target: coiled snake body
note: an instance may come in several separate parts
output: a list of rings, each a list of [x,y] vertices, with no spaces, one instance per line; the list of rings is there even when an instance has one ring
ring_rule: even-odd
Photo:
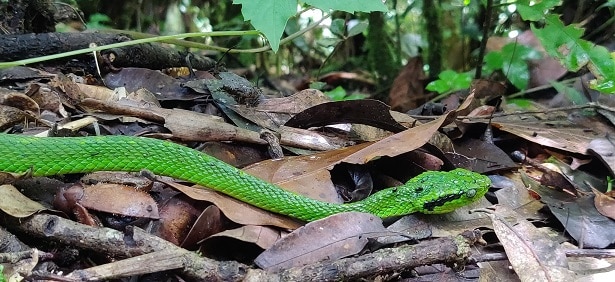
[[[107,136],[64,138],[40,138],[6,134],[0,134],[0,171],[16,173],[30,172],[34,176],[47,176],[60,174],[85,173],[96,171],[139,171],[145,169],[157,174],[184,180],[210,188],[255,206],[277,213],[308,221],[316,220],[336,213],[354,211],[371,213],[383,218],[408,214],[416,212],[427,213],[446,213],[477,200],[485,194],[491,182],[486,176],[463,169],[456,169],[449,172],[426,172],[410,180],[403,185],[382,190],[361,201],[344,204],[326,203],[287,191],[277,186],[250,175],[215,158],[192,149],[171,142],[148,138],[123,136]]]

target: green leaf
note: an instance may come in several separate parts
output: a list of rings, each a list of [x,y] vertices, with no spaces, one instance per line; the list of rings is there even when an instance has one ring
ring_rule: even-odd
[[[590,86],[591,88],[606,94],[615,94],[615,81],[613,80],[607,80],[598,82],[597,80],[593,80],[591,81],[590,82]]]
[[[556,58],[568,69],[572,71],[577,71],[589,61],[589,56],[585,53],[581,47],[581,37],[583,34],[583,29],[571,25],[565,27],[557,15],[549,15],[546,19],[547,24],[541,29],[535,28],[532,24],[532,30],[540,40],[548,54]]]
[[[341,38],[343,38],[345,35],[345,28],[346,30],[345,20],[343,19],[336,19],[332,21],[330,26],[329,28],[332,33],[337,36]]]
[[[502,71],[505,72],[506,76],[512,84],[516,87],[521,90],[525,90],[528,84],[530,75],[528,66],[526,62],[522,60],[513,60],[509,62],[511,63],[506,63]]]
[[[106,28],[109,26],[104,24],[107,23],[111,22],[111,18],[108,16],[104,14],[99,13],[95,13],[95,14],[90,15],[89,20],[87,23],[88,28],[95,29],[99,29]]]
[[[322,90],[327,84],[325,82],[315,81],[316,82],[312,82],[309,84],[309,88],[313,89]]]
[[[233,4],[242,4],[242,13],[246,21],[250,21],[254,28],[262,32],[267,39],[273,51],[276,52],[279,48],[281,37],[288,19],[297,13],[297,0],[233,0]]]
[[[512,42],[504,46],[501,51],[502,61],[503,59],[502,71],[513,85],[519,89],[522,90],[526,89],[528,85],[530,76],[529,68],[527,60],[536,59],[541,59],[541,54],[531,47]]]
[[[347,94],[346,90],[343,87],[339,86],[332,90],[324,93],[326,95],[334,101],[342,101]]]
[[[445,81],[441,80],[436,80],[431,82],[426,86],[427,91],[428,90],[437,92],[441,94],[446,92],[450,90],[450,87]]]
[[[348,32],[348,37],[351,37],[360,34],[366,30],[368,26],[368,22],[364,21],[361,21],[352,27]]]
[[[591,42],[581,39],[584,29],[571,25],[565,26],[558,16],[554,15],[550,15],[546,17],[546,23],[545,27],[541,29],[537,28],[532,25],[532,30],[540,40],[548,54],[558,59],[562,65],[571,71],[577,71],[586,66],[598,79],[589,84],[591,87],[604,93],[614,93],[615,75],[615,61],[609,52],[605,47],[596,45]]]
[[[364,99],[369,97],[369,94],[361,93],[354,93],[344,97],[343,101],[344,100],[357,100]]]
[[[472,77],[464,73],[461,73],[454,77],[450,83],[451,89],[453,91],[464,89],[466,89],[470,87],[472,81]]]
[[[531,109],[533,105],[533,103],[531,100],[527,99],[508,99],[507,102],[509,104],[513,104],[517,106],[522,109]]]
[[[455,71],[451,70],[443,70],[438,76],[441,80],[448,81],[453,80],[457,75],[457,73]]]
[[[388,11],[388,8],[383,4],[381,0],[304,0],[305,3],[326,11],[327,10],[334,10],[345,11],[351,13],[358,11],[365,12],[377,11],[386,12]]]
[[[521,16],[523,20],[532,21],[538,21],[544,18],[545,12],[553,8],[553,7],[561,5],[561,0],[544,0],[540,1],[530,0],[518,0],[516,2],[517,10]]]
[[[551,81],[550,84],[560,93],[564,94],[565,97],[575,105],[583,105],[588,103],[589,101],[586,96],[581,93],[574,88],[566,85],[560,82],[555,81]]]
[[[595,75],[599,81],[606,80],[615,80],[615,61],[609,52],[605,47],[588,43],[592,46],[587,47],[590,63],[588,67],[591,73]]]
[[[507,44],[502,48],[501,52],[505,60],[509,59],[520,60],[525,60],[540,59],[541,57],[540,53],[534,49],[530,47],[520,44],[513,42]]]
[[[523,20],[532,21],[537,21],[544,17],[544,12],[541,10],[534,8],[533,6],[517,5],[517,10]]]
[[[458,73],[454,71],[450,70],[445,70],[438,75],[439,79],[431,82],[426,86],[426,90],[437,92],[441,94],[443,93],[465,89],[469,88],[472,78],[468,73]]]
[[[486,54],[484,59],[485,61],[486,73],[491,73],[502,68],[504,61],[501,52],[497,51],[492,51]]]
[[[335,46],[344,40],[337,38],[323,38],[318,40],[317,39],[317,44],[322,46],[327,47]]]
[[[597,11],[602,8],[609,7],[607,8],[611,8],[615,7],[615,0],[608,0],[608,1],[598,7],[596,10]]]

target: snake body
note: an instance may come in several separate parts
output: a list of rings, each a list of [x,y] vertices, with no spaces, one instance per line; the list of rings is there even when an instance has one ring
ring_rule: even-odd
[[[382,190],[361,201],[344,204],[336,204],[319,201],[287,191],[275,185],[248,174],[213,157],[181,145],[166,141],[140,137],[118,136],[76,137],[71,138],[49,137],[40,138],[6,134],[0,134],[0,171],[16,173],[30,173],[34,176],[48,176],[61,174],[82,173],[97,171],[138,171],[146,169],[157,175],[167,176],[195,183],[215,190],[260,208],[306,221],[313,221],[336,213],[354,211],[370,213],[383,218],[408,214],[416,212],[427,213],[446,213],[477,200],[485,194],[491,182],[486,176],[463,169],[457,169],[447,172],[428,171],[414,178],[403,185]]]

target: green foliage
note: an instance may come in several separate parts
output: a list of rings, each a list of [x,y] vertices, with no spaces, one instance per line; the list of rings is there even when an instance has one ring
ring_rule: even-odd
[[[426,86],[426,90],[437,92],[441,94],[469,88],[471,83],[472,79],[471,75],[467,73],[458,73],[452,70],[446,70],[441,72],[438,76],[439,79],[431,82]]]
[[[269,41],[270,46],[274,52],[277,52],[282,34],[289,18],[297,13],[297,0],[233,0],[233,4],[242,4],[242,13],[245,20],[249,20],[256,29],[262,32]]]
[[[325,82],[315,81],[316,82],[312,82],[309,84],[309,88],[313,89],[322,90],[327,84]]]
[[[86,24],[88,28],[93,29],[97,29],[108,28],[108,27],[105,23],[111,22],[111,18],[108,16],[104,14],[99,13],[95,13],[90,16],[88,21]]]
[[[520,108],[523,109],[528,110],[532,108],[533,106],[533,104],[531,100],[525,99],[509,99],[505,102],[509,105],[515,105]]]
[[[346,90],[343,87],[339,86],[334,89],[330,91],[324,92],[324,94],[328,96],[331,100],[336,101],[356,100],[363,99],[369,97],[369,95],[361,93],[356,93],[348,94]]]
[[[519,0],[516,2],[518,13],[522,16],[524,20],[533,21],[538,21],[544,18],[546,12],[551,9],[561,4],[561,0],[545,0],[534,3],[537,1],[529,0]]]
[[[575,105],[583,105],[588,103],[589,101],[587,97],[573,87],[564,84],[560,82],[554,81],[552,81],[551,84],[557,91],[558,93],[562,93],[565,97]]]
[[[598,9],[606,7],[611,8],[615,7],[615,0],[607,0],[607,2],[606,2],[600,6],[599,5]]]
[[[268,41],[274,53],[279,49],[280,39],[289,18],[297,13],[298,0],[233,0],[233,4],[242,4],[242,13],[245,20],[249,20],[256,30],[261,31]],[[379,0],[347,0],[343,1],[317,0],[304,0],[303,2],[325,11],[332,10],[339,10],[349,12],[364,11],[362,12],[381,11],[387,11],[386,6]]]
[[[334,19],[329,27],[329,29],[335,37],[326,38],[318,39],[317,41],[319,45],[327,47],[334,47],[339,44],[353,36],[355,36],[361,33],[367,29],[368,25],[367,21],[362,21],[355,25],[346,32],[346,23],[344,19]]]
[[[585,66],[595,75],[597,79],[590,82],[590,87],[604,93],[615,93],[615,60],[608,50],[602,46],[598,46],[587,40],[581,39],[585,29],[572,25],[564,26],[558,15],[545,15],[545,11],[559,4],[557,0],[544,0],[532,6],[529,5],[530,0],[520,0],[517,4],[518,10],[521,16],[524,20],[535,21],[544,20],[544,27],[538,29],[535,23],[532,23],[531,29],[541,42],[548,54],[559,60],[561,64],[571,71],[577,71]]]
[[[539,52],[530,47],[529,47],[515,43],[509,43],[503,47],[500,51],[492,51],[485,56],[485,73],[491,73],[497,70],[501,70],[512,84],[519,89],[522,90],[526,89],[529,81],[530,76],[529,67],[526,60],[537,59],[541,57]]]
[[[343,11],[351,13],[358,11],[366,12],[377,11],[386,12],[388,10],[381,0],[346,0],[342,1],[320,0],[303,0],[307,4],[313,6],[325,11],[330,10],[336,10]]]
[[[5,277],[4,276],[3,269],[4,271],[4,267],[1,263],[0,265],[0,282],[5,282],[7,281]]]

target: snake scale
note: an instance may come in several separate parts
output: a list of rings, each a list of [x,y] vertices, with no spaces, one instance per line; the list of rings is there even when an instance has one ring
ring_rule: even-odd
[[[427,213],[446,213],[477,200],[485,194],[491,183],[488,177],[463,169],[457,169],[447,172],[427,171],[399,186],[385,189],[375,193],[361,201],[343,204],[334,204],[316,200],[284,190],[277,186],[250,175],[211,156],[175,143],[150,138],[121,136],[74,137],[45,137],[41,138],[7,134],[0,134],[0,171],[15,173],[30,173],[34,176],[48,176],[61,174],[82,173],[97,171],[133,171],[148,170],[155,174],[183,180],[213,189],[260,208],[306,221],[313,221],[336,213],[353,211],[370,213],[383,218],[408,214],[416,212]]]

